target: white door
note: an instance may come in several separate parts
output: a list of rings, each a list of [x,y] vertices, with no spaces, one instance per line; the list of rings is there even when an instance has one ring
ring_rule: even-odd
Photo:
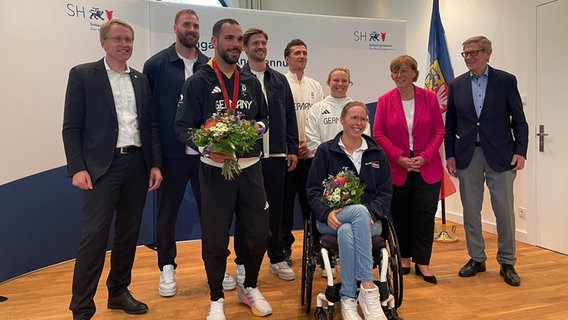
[[[539,147],[539,138],[537,134],[540,126],[547,135],[543,137],[543,151],[536,150],[536,207],[537,211],[536,224],[536,244],[542,247],[568,254],[568,168],[565,164],[568,156],[568,44],[566,36],[568,32],[568,0],[557,0],[536,7],[537,14],[536,87],[536,126],[531,126],[531,131],[536,127],[536,132],[531,132],[531,139],[537,139],[537,150]]]

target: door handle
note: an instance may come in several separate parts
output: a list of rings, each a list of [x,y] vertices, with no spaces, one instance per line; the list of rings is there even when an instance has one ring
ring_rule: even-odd
[[[539,132],[535,134],[539,137],[539,150],[540,152],[544,152],[544,137],[548,136],[549,134],[544,131],[544,125],[540,124],[542,125],[539,125]]]

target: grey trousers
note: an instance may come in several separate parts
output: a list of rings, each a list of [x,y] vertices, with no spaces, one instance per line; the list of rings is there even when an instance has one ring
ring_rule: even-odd
[[[485,181],[489,189],[492,206],[496,221],[498,240],[497,260],[499,264],[509,264],[514,265],[516,262],[515,223],[513,185],[517,173],[511,170],[500,172],[495,171],[488,165],[481,147],[476,147],[470,165],[465,169],[457,169],[462,206],[467,248],[469,256],[477,262],[482,262],[487,259],[482,231],[481,211],[482,207]]]

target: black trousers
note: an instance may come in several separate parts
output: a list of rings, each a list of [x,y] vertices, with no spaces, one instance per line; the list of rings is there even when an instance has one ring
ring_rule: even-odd
[[[78,248],[73,277],[72,296],[70,307],[74,315],[83,315],[91,318],[97,310],[93,299],[103,269],[109,234],[114,214],[117,213],[114,226],[115,232],[112,248],[109,274],[106,282],[108,290],[110,296],[118,295],[127,289],[131,281],[131,271],[133,265],[143,210],[147,194],[149,171],[145,164],[142,151],[124,155],[116,154],[107,173],[100,178],[93,186],[92,190],[84,191],[82,237]]]
[[[413,262],[424,265],[429,265],[431,256],[434,233],[435,217],[440,189],[441,182],[429,184],[424,181],[420,173],[412,172],[408,174],[406,182],[401,186],[393,186],[393,195],[391,205],[391,211],[393,218],[394,225],[398,238],[402,258],[412,258]]]
[[[222,283],[226,269],[227,258],[230,253],[228,249],[230,227],[232,222],[233,213],[243,230],[246,244],[249,250],[248,255],[244,263],[246,274],[244,287],[256,287],[259,272],[269,239],[269,210],[263,180],[261,165],[259,161],[250,167],[246,168],[231,181],[226,180],[221,173],[221,168],[216,167],[205,164],[200,164],[200,177],[202,200],[201,227],[202,237],[202,255],[210,289],[211,301],[215,301],[224,297]]]
[[[158,191],[158,206],[156,222],[156,231],[158,262],[159,269],[162,270],[163,266],[170,264],[176,266],[175,259],[177,255],[176,238],[175,232],[177,219],[180,207],[185,194],[187,183],[191,180],[191,186],[198,209],[199,213],[201,209],[201,199],[199,181],[199,175],[200,155],[189,155],[184,158],[174,159],[164,158],[162,162],[162,172],[163,180]]]
[[[287,166],[286,157],[274,157],[272,158],[265,158],[261,159],[263,178],[266,193],[269,205],[269,218],[270,236],[268,248],[268,255],[271,264],[278,263],[285,260],[280,231],[281,225],[284,199],[285,181]],[[238,220],[235,223],[234,249],[236,256],[235,263],[240,264],[244,264],[245,258],[248,254],[248,250],[244,236],[244,232]]]
[[[295,239],[292,233],[294,222],[294,208],[296,195],[297,195],[299,203],[304,219],[309,217],[310,210],[307,198],[306,185],[312,158],[299,160],[295,170],[286,173],[283,213],[281,226],[282,240],[282,244],[285,250],[290,250]]]

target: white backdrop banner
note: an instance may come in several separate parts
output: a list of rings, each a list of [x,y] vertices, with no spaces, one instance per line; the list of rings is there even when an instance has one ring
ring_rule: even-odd
[[[133,27],[135,35],[134,53],[130,63],[136,68],[141,68],[149,53],[148,0],[99,0],[95,1],[75,0],[27,0],[23,1],[0,1],[0,20],[2,24],[0,35],[3,43],[0,52],[0,69],[3,75],[0,87],[0,151],[0,186],[7,183],[55,168],[66,165],[61,134],[65,91],[70,68],[78,64],[97,60],[105,56],[99,42],[99,28],[110,16],[127,20]]]
[[[174,42],[173,22],[176,12],[188,5],[140,0],[50,0],[0,1],[0,20],[3,24],[0,34],[3,44],[0,54],[0,64],[3,77],[0,93],[1,100],[0,111],[0,149],[2,153],[0,160],[0,185],[65,165],[61,134],[64,97],[69,69],[76,64],[97,60],[105,56],[98,39],[99,26],[112,17],[124,19],[133,26],[135,33],[134,53],[130,61],[131,66],[141,71],[144,61],[152,55]],[[399,21],[283,13],[226,8],[191,6],[200,16],[201,36],[200,48],[209,56],[213,54],[210,42],[212,25],[221,18],[234,18],[241,24],[243,31],[250,27],[259,27],[269,34],[268,57],[273,68],[282,72],[288,71],[282,54],[286,44],[290,39],[299,38],[308,43],[309,59],[306,74],[321,82],[327,95],[329,91],[326,82],[328,72],[335,67],[349,67],[354,84],[349,90],[349,97],[368,103],[374,103],[379,95],[393,87],[390,77],[389,64],[391,59],[405,52],[405,22]],[[241,64],[247,60],[243,52]]]
[[[348,95],[365,103],[376,102],[378,96],[394,87],[390,77],[389,63],[395,57],[405,53],[405,21],[400,21],[285,13],[227,8],[191,6],[197,13],[200,19],[200,49],[209,56],[213,56],[213,49],[210,42],[213,23],[223,18],[232,18],[238,21],[243,31],[251,27],[263,29],[269,35],[267,60],[273,68],[283,73],[288,70],[283,55],[286,44],[291,40],[297,38],[302,39],[308,46],[308,63],[306,74],[320,82],[324,88],[325,95],[330,94],[326,82],[329,71],[336,67],[347,67],[351,72],[351,79],[354,84],[349,90]],[[173,31],[174,17],[177,11],[188,6],[174,3],[150,2],[150,47],[153,54],[172,44],[176,40]],[[240,66],[246,62],[246,54],[242,52]]]

